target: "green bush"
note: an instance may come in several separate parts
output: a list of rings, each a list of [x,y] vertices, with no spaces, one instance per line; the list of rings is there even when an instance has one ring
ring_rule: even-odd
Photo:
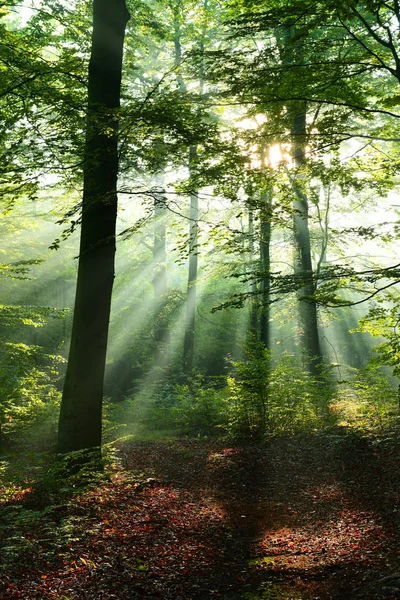
[[[15,343],[3,342],[0,347],[0,412],[2,443],[8,445],[29,446],[33,448],[48,446],[54,443],[60,398],[60,394],[54,386],[54,381],[58,375],[58,366],[64,359],[56,355],[51,355],[45,352],[42,347]]]
[[[105,401],[104,420],[104,432],[106,441],[121,435],[135,434],[146,439],[149,435],[166,432],[173,436],[206,437],[219,435],[222,428],[226,428],[227,419],[226,389],[215,388],[212,382],[207,382],[200,374],[196,374],[184,383],[169,382],[150,385],[145,390],[141,390],[133,397],[117,403],[109,400]]]
[[[234,375],[228,378],[228,432],[233,435],[245,438],[258,438],[273,434],[291,434],[303,430],[318,427],[322,424],[323,417],[320,413],[320,407],[328,403],[328,397],[322,398],[322,394],[326,395],[330,387],[325,380],[323,385],[307,373],[298,365],[293,357],[287,354],[282,355],[276,365],[272,364],[271,354],[265,349],[247,350],[245,361],[233,363],[235,370]]]
[[[204,383],[201,379],[197,379],[186,385],[179,386],[178,390],[179,392],[176,404],[173,408],[173,414],[176,426],[180,431],[183,434],[193,437],[197,436],[204,437],[220,435],[222,428],[225,427],[227,422],[226,417],[227,412],[226,393],[224,389],[216,389],[212,387],[205,387]]]
[[[248,350],[246,356],[247,360],[233,363],[235,374],[227,379],[228,389],[228,424],[227,431],[235,436],[244,438],[259,437],[265,433],[269,418],[270,396],[271,356],[266,350],[259,352],[252,352]]]
[[[334,406],[338,416],[339,424],[353,429],[362,433],[378,433],[398,422],[398,390],[391,385],[386,375],[381,372],[381,368],[373,361],[364,369],[352,371],[352,376],[340,382],[336,402]]]
[[[166,429],[175,431],[177,435],[193,437],[213,436],[219,433],[219,429],[224,423],[226,411],[226,394],[224,390],[216,389],[199,374],[195,374],[184,383],[168,382],[161,386],[151,401],[147,405],[147,411],[144,418],[147,427],[158,430]]]
[[[113,422],[125,422],[127,426],[125,432],[147,437],[147,433],[166,432],[170,435],[194,437],[213,437],[224,435],[245,439],[259,439],[267,435],[291,434],[320,427],[325,423],[332,391],[328,376],[320,380],[310,377],[291,355],[283,354],[275,365],[269,352],[259,347],[251,347],[246,350],[245,360],[232,363],[232,374],[227,378],[225,387],[221,388],[221,381],[206,380],[201,374],[195,374],[184,383],[170,382],[149,386],[131,398],[117,404],[110,403],[107,409],[108,430],[112,430]]]

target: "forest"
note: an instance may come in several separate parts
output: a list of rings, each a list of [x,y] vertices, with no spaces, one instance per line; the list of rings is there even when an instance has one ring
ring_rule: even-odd
[[[400,597],[400,0],[6,0],[0,3],[0,282],[0,599],[83,600],[214,600],[381,600]]]

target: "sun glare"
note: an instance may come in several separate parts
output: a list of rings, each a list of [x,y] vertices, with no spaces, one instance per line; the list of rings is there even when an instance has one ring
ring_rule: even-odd
[[[267,161],[268,165],[272,168],[276,168],[281,164],[285,164],[289,165],[292,161],[292,158],[290,154],[290,144],[275,144],[270,146],[268,150],[268,156]]]
[[[238,127],[241,129],[249,130],[258,128],[266,122],[267,120],[266,116],[262,114],[258,114],[251,117],[249,118],[247,117],[238,121]]]

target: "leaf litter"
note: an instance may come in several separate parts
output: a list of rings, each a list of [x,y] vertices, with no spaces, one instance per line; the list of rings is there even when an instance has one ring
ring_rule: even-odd
[[[58,505],[55,498],[46,508],[35,509],[29,501],[30,487],[4,498],[0,519],[1,530],[9,534],[0,541],[2,552],[0,599],[86,600],[139,599],[203,600],[215,598],[258,600],[269,599],[400,599],[400,554],[399,531],[400,519],[399,448],[395,445],[360,446],[359,440],[339,444],[328,436],[315,435],[296,438],[275,440],[265,444],[231,445],[210,441],[179,441],[164,443],[131,442],[121,445],[126,468],[112,471],[108,481],[74,495]]]

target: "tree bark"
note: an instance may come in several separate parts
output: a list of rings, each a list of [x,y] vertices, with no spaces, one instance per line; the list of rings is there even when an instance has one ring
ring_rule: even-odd
[[[194,190],[190,195],[190,202],[189,217],[190,221],[189,230],[189,257],[188,280],[186,303],[186,310],[184,340],[183,345],[183,373],[190,374],[193,368],[194,349],[195,337],[195,316],[197,297],[197,287],[198,255],[197,251],[198,233],[198,194]],[[179,68],[182,63],[181,30],[182,6],[178,3],[173,5],[174,25],[174,49],[175,51],[174,62],[177,69],[177,79],[179,88],[182,94],[186,94],[187,90],[186,85],[181,72]],[[197,148],[194,144],[189,147],[189,175],[191,174],[197,155]],[[201,52],[204,52],[204,38],[205,32],[203,31],[199,46]],[[202,92],[203,82],[203,68],[200,69],[200,89]],[[203,7],[207,7],[206,1]]]
[[[272,191],[267,192],[263,192],[262,198],[262,205],[260,211],[260,225],[261,229],[260,246],[260,255],[261,269],[263,273],[263,278],[261,282],[261,296],[262,302],[261,306],[260,327],[260,340],[266,349],[270,350],[270,251],[271,229],[271,209]]]
[[[103,386],[112,290],[114,277],[115,239],[115,228],[117,213],[118,128],[124,33],[129,16],[124,0],[93,0],[93,25],[91,55],[89,69],[87,124],[84,164],[84,176],[81,235],[76,293],[71,342],[59,421],[58,452],[63,453],[101,447]]]
[[[308,199],[302,188],[300,171],[305,162],[306,130],[306,120],[307,108],[305,102],[300,101],[289,104],[287,108],[292,114],[291,123],[292,157],[296,172],[293,184],[294,197],[293,204],[293,224],[295,255],[294,268],[297,275],[305,282],[298,291],[302,350],[305,356],[308,369],[312,375],[319,376],[322,363],[322,357],[319,339],[318,328],[317,307],[312,298],[315,291],[315,282],[312,263],[310,234],[308,220]],[[277,30],[276,34],[281,46],[281,57],[284,65],[291,65],[295,60],[299,63],[303,58],[303,48],[301,39],[296,38],[296,27],[287,25],[282,31]]]
[[[156,303],[156,317],[154,329],[154,341],[156,346],[155,361],[156,367],[164,368],[168,361],[168,350],[170,338],[168,328],[168,322],[165,313],[165,308],[167,300],[168,285],[167,280],[166,251],[166,210],[165,197],[163,187],[163,174],[158,177],[160,192],[154,194],[154,227],[153,260],[154,267],[153,282],[154,296]]]
[[[256,341],[258,338],[258,311],[257,288],[257,282],[254,278],[250,284],[251,299],[250,300],[250,313],[249,332],[251,341]],[[250,206],[248,216],[248,234],[249,238],[248,249],[251,264],[254,265],[254,210]]]
[[[322,362],[322,358],[319,339],[317,308],[316,304],[312,299],[315,289],[311,252],[311,245],[308,218],[308,198],[302,189],[300,177],[296,174],[293,186],[295,198],[293,202],[294,213],[293,218],[293,225],[295,248],[295,273],[305,280],[298,292],[302,347],[310,373],[315,376],[319,375]],[[295,169],[300,170],[305,161],[306,107],[297,106],[292,122],[291,134],[292,140],[292,153]]]
[[[183,355],[183,369],[186,374],[190,374],[193,368],[195,333],[195,317],[197,297],[197,287],[198,255],[197,247],[198,239],[198,196],[196,192],[190,193],[190,209],[189,216],[190,220],[189,241],[189,260],[188,279],[186,309],[186,316],[184,340]],[[195,158],[197,153],[196,147],[190,146],[189,169]]]

